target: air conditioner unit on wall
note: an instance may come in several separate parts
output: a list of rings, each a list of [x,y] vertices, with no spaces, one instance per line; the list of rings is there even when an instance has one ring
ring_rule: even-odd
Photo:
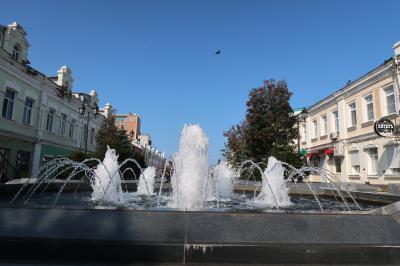
[[[330,134],[330,139],[333,140],[337,140],[339,137],[339,132],[333,132],[331,133]]]

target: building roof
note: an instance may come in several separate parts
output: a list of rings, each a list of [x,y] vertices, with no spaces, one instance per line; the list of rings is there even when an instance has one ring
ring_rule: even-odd
[[[369,71],[355,80],[353,81],[348,81],[343,87],[336,91],[330,94],[324,98],[315,103],[306,109],[311,109],[317,106],[321,103],[332,97],[337,95],[345,91],[351,87],[355,84],[359,82],[370,75],[389,63],[393,63],[394,61],[393,57],[389,57],[391,58],[385,59],[383,63]]]

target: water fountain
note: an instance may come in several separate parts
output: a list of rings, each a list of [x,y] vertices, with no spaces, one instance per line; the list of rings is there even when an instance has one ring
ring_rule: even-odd
[[[115,150],[108,148],[103,161],[91,159],[81,162],[75,162],[65,158],[60,158],[52,161],[42,167],[42,173],[33,185],[30,182],[23,186],[11,201],[11,204],[22,195],[24,204],[28,203],[40,187],[42,187],[41,194],[62,174],[69,173],[53,200],[53,206],[63,194],[65,187],[76,177],[83,174],[90,183],[92,190],[91,198],[94,205],[117,205],[121,207],[136,207],[140,206],[161,208],[194,209],[220,208],[262,210],[286,208],[309,208],[313,204],[323,212],[324,205],[328,205],[328,209],[360,210],[362,209],[349,192],[334,175],[321,169],[309,167],[297,169],[270,156],[268,165],[257,164],[251,161],[244,161],[237,174],[232,170],[226,162],[222,161],[214,167],[208,167],[208,138],[199,125],[185,125],[182,129],[178,152],[173,156],[172,165],[171,189],[165,194],[164,184],[166,171],[165,167],[157,195],[155,191],[155,171],[154,167],[142,169],[134,159],[128,159],[120,164]],[[318,173],[324,179],[334,198],[334,202],[322,203],[313,184],[307,180],[305,172]],[[302,176],[310,195],[314,196],[314,200],[307,199],[308,205],[292,204],[289,194],[293,189],[289,188],[292,182],[297,187],[305,184],[297,184],[298,179],[293,176]],[[135,196],[127,190],[123,191],[123,176],[128,171],[134,173],[134,169],[127,167],[122,173],[120,169],[130,162],[141,172]],[[254,181],[251,187],[253,193],[240,197],[237,193],[233,193],[233,189],[239,190],[246,168],[249,173],[247,181],[252,177],[254,172],[258,172],[263,182]],[[97,162],[97,167],[89,167],[88,163]],[[158,196],[155,204],[153,195]],[[141,196],[140,200],[136,200],[137,195]],[[220,205],[221,199],[224,204]]]
[[[137,188],[137,194],[140,195],[153,195],[154,193],[155,172],[155,168],[150,166],[151,167],[147,167],[142,173],[139,178],[139,182]]]
[[[226,161],[220,161],[213,169],[213,177],[215,178],[216,190],[218,194],[217,197],[220,199],[229,199],[233,192],[233,182],[235,175],[235,174],[234,170],[230,167]]]
[[[269,157],[268,164],[262,175],[262,187],[261,191],[258,195],[254,200],[255,204],[260,207],[271,207],[276,206],[281,207],[290,206],[292,203],[289,196],[289,190],[287,186],[284,178],[284,174],[285,170],[282,164],[277,159],[273,157]],[[266,183],[269,182],[269,185]]]
[[[208,161],[208,139],[203,130],[197,125],[185,125],[183,129],[182,128],[179,150],[173,159],[174,165],[174,171],[171,179],[172,189],[172,206],[176,208],[203,208],[206,197],[205,193],[206,189],[209,168]]]
[[[103,162],[98,164],[98,165],[94,171],[94,175],[98,178],[94,178],[92,182],[92,186],[93,190],[92,195],[92,199],[106,204],[107,203],[117,204],[118,203],[123,202],[123,196],[121,184],[121,178],[119,170],[118,157],[115,150],[108,147]]]

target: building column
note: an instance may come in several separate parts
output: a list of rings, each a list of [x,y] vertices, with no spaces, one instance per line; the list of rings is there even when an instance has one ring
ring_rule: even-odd
[[[347,165],[347,160],[348,156],[345,156],[341,157],[341,181],[344,182],[348,182],[349,180],[348,181]],[[345,154],[347,154],[346,151],[345,152],[344,150]]]
[[[347,133],[346,128],[347,130],[346,123],[346,110],[345,101],[343,97],[341,97],[338,101],[338,120],[339,128],[339,138],[343,140],[346,139],[347,135]]]
[[[32,166],[31,175],[33,178],[37,178],[39,174],[40,162],[41,148],[41,144],[42,143],[38,142],[34,144],[34,149],[33,153]]]
[[[341,172],[340,176],[342,181],[344,182],[348,181],[347,164],[346,160],[347,156],[346,142],[347,134],[347,118],[346,105],[344,97],[340,97],[338,100],[338,110],[337,108],[338,113],[339,135],[339,140],[337,144],[338,146],[340,145],[343,154],[340,154],[341,158]]]

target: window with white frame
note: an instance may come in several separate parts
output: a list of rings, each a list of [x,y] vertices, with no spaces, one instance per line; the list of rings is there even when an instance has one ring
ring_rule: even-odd
[[[378,171],[378,152],[377,148],[371,148],[366,150],[367,152],[367,161],[368,175],[377,175]]]
[[[392,86],[389,87],[384,89],[384,102],[386,115],[388,115],[396,112],[396,107],[395,98],[394,87]]]
[[[46,126],[46,130],[52,132],[53,128],[54,117],[55,115],[55,110],[51,108],[50,108],[48,112]]]
[[[58,132],[62,135],[66,134],[65,133],[65,129],[66,127],[67,115],[63,113],[61,115],[60,128],[60,132]]]
[[[339,122],[338,111],[336,110],[332,112],[333,122],[333,131],[331,132],[338,132],[339,130]]]
[[[349,111],[349,127],[355,127],[357,124],[356,106],[356,104],[357,103],[353,102],[348,105]]]
[[[13,109],[15,96],[15,92],[7,88],[4,96],[2,112],[2,117],[9,120],[12,120]]]
[[[386,161],[387,165],[386,169],[387,169],[385,173],[388,174],[396,175],[400,175],[400,145],[390,145],[386,147]]]
[[[313,129],[312,134],[312,138],[317,138],[318,134],[318,124],[316,119],[312,121]]]
[[[24,106],[23,119],[23,124],[27,125],[31,125],[31,119],[33,104],[33,100],[26,98]]]
[[[72,138],[74,137],[74,131],[76,120],[74,119],[72,119],[70,124],[69,133],[69,137]]]
[[[358,175],[360,172],[360,156],[358,151],[351,151],[353,152],[349,152],[351,165],[351,174],[356,175]]]
[[[372,94],[367,94],[369,95],[364,96],[364,121],[370,121],[374,120],[374,112],[373,99]]]
[[[327,115],[323,115],[321,118],[321,136],[323,136],[327,134],[327,129],[328,131],[327,127],[328,129]]]

